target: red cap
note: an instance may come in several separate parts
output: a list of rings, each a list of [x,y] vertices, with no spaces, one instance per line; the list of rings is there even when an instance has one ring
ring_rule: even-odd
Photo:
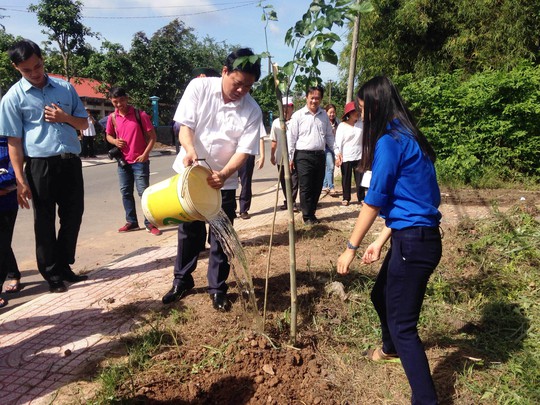
[[[345,105],[344,112],[341,119],[344,121],[347,115],[352,112],[356,109],[354,101],[350,101],[352,102],[349,102]]]

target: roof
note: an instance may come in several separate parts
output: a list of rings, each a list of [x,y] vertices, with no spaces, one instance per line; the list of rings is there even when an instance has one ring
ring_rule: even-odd
[[[99,81],[89,78],[72,77],[70,82],[74,87],[79,97],[84,97],[100,99],[105,99],[108,98],[96,89],[102,84]],[[64,76],[57,74],[48,73],[48,76],[65,80],[67,79]]]

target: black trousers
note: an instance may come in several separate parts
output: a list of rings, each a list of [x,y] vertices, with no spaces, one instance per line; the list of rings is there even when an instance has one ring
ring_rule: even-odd
[[[300,204],[304,221],[315,219],[316,208],[319,200],[322,189],[325,174],[326,164],[324,151],[314,151],[296,150],[294,158],[294,163],[298,176],[300,196]]]
[[[296,167],[291,172],[292,199],[294,204],[296,200],[298,192],[298,177]],[[283,194],[285,198],[284,205],[287,205],[286,196],[285,170],[285,168],[281,169],[281,165],[277,165],[278,172],[280,172],[279,177],[280,185],[282,189]]]
[[[94,147],[94,142],[95,136],[82,136],[82,151],[81,156],[84,157],[90,157],[95,156]]]
[[[357,169],[359,161],[350,161],[348,162],[343,162],[341,166],[343,196],[343,200],[350,202],[351,198],[352,180],[353,175],[354,177],[358,202],[360,202],[364,199],[365,195],[365,191],[361,184],[363,173],[360,173]]]
[[[16,218],[19,209],[15,208],[16,209],[5,211],[0,211],[0,289],[6,278],[13,279],[20,279],[21,275],[17,263],[11,246]]]
[[[245,213],[249,211],[251,205],[252,197],[252,181],[255,163],[255,155],[249,155],[246,161],[242,167],[238,171],[238,175],[240,179],[241,189],[239,200],[240,209],[239,210],[240,213]]]
[[[62,275],[71,271],[69,264],[74,264],[77,240],[84,210],[84,191],[81,161],[79,157],[74,157],[63,159],[59,156],[47,158],[28,158],[25,169],[26,176],[32,193],[32,202],[34,214],[34,225],[36,245],[36,254],[38,269],[44,278],[49,282],[62,281]],[[56,212],[57,208],[60,225],[57,235],[56,231]]]
[[[174,267],[174,286],[183,285],[187,287],[195,286],[192,274],[196,268],[200,252],[205,249],[205,243],[207,234],[205,221],[193,221],[179,224],[178,231],[178,236],[177,255]],[[210,246],[208,272],[207,271],[208,287],[208,291],[210,294],[222,292],[227,292],[228,287],[226,283],[230,270],[230,265],[228,259],[216,237],[210,231],[209,240]],[[236,205],[236,190],[222,190],[222,208],[232,224],[236,215],[235,211]]]

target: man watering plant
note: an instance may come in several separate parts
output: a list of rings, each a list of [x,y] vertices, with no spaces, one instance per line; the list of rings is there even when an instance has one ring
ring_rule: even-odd
[[[175,113],[174,120],[181,124],[179,136],[181,149],[173,167],[178,172],[191,165],[196,164],[197,159],[205,159],[212,170],[212,174],[207,180],[209,187],[221,190],[222,202],[221,207],[232,223],[234,221],[236,204],[235,195],[238,184],[237,171],[244,163],[249,156],[258,154],[262,114],[261,110],[253,98],[248,94],[253,84],[259,79],[261,70],[259,59],[254,64],[246,60],[234,67],[234,63],[238,58],[253,56],[251,49],[243,48],[232,52],[227,58],[220,77],[207,77],[193,79],[188,85]],[[200,251],[204,250],[207,236],[205,222],[201,221],[180,223],[178,230],[178,247],[172,289],[161,299],[165,305],[184,297],[194,286],[192,274],[196,267]],[[227,295],[227,280],[230,270],[230,264],[221,245],[212,233],[209,237],[210,249],[208,271],[208,290],[214,309],[224,312],[231,307]]]

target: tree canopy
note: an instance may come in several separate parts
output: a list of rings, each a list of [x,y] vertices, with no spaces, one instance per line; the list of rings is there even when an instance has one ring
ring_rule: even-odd
[[[63,74],[69,80],[74,74],[70,61],[72,55],[81,53],[86,50],[85,45],[85,37],[96,35],[89,28],[82,24],[81,19],[82,2],[77,0],[41,0],[38,4],[29,6],[29,10],[36,13],[39,24],[49,29],[41,31],[48,36],[50,42],[55,43],[58,47],[63,60]]]
[[[358,64],[367,78],[382,73],[394,76],[407,73],[413,73],[419,77],[451,72],[457,69],[461,69],[470,74],[488,69],[509,70],[519,65],[523,59],[536,64],[540,63],[540,2],[533,0],[372,0],[374,12],[361,16],[358,55]],[[345,70],[351,45],[347,45],[341,55],[340,66]]]

